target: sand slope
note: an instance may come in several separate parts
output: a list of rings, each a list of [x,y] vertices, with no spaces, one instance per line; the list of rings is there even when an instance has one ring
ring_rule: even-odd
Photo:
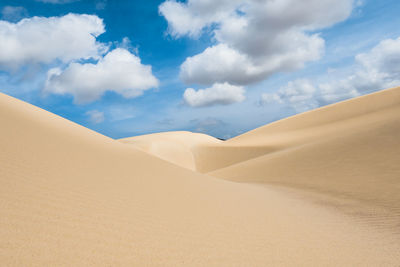
[[[395,88],[333,105],[284,120],[263,127],[228,141],[227,143],[248,145],[257,142],[263,145],[275,147],[276,151],[212,172],[211,175],[237,181],[272,183],[309,190],[333,196],[360,201],[366,205],[372,205],[384,209],[389,209],[390,216],[400,216],[400,88]],[[400,218],[396,218],[396,226]]]
[[[120,142],[131,145],[148,153],[173,163],[179,166],[187,168],[191,170],[196,170],[196,158],[194,153],[198,147],[210,146],[221,143],[222,141],[204,134],[182,131],[178,132],[170,132],[151,134],[128,138],[120,139]]]
[[[177,166],[134,147],[103,136],[38,108],[4,95],[0,94],[0,256],[1,266],[85,266],[89,265],[100,266],[118,265],[125,266],[267,266],[398,266],[400,262],[400,242],[391,229],[378,228],[360,222],[354,217],[299,196],[295,193],[278,189],[273,186],[261,186],[222,180]],[[235,162],[245,158],[261,159],[267,155],[258,156],[248,148],[257,144],[244,144],[244,155],[236,148]],[[220,165],[225,167],[218,176],[231,179],[226,160],[222,159]],[[389,118],[386,122],[390,125],[397,121],[385,113]],[[253,177],[266,182],[265,176]],[[394,125],[387,131],[398,131]],[[218,147],[218,142],[213,142],[212,147]],[[274,172],[280,173],[278,164]],[[239,178],[244,181],[250,175]],[[208,160],[203,158],[206,168]],[[263,149],[270,146],[262,144]],[[176,150],[185,151],[185,147]]]
[[[118,140],[124,144],[128,144],[135,148],[146,152],[152,155],[177,165],[191,170],[195,170],[202,173],[208,172],[253,158],[272,151],[269,147],[253,145],[249,146],[240,146],[231,145],[215,138],[204,134],[182,131],[178,132],[167,132],[138,136]]]

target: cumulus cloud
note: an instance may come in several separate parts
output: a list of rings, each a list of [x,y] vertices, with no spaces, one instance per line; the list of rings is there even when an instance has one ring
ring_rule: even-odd
[[[104,118],[104,113],[97,110],[90,110],[85,113],[88,117],[90,122],[94,124],[98,124],[104,121],[105,117]]]
[[[88,103],[97,100],[103,95],[105,91],[113,91],[127,98],[133,98],[142,94],[144,90],[157,87],[159,83],[152,73],[151,66],[141,64],[140,58],[132,54],[128,50],[121,48],[117,48],[108,53],[95,64],[91,63],[80,63],[72,62],[67,68],[63,70],[56,68],[49,70],[47,79],[44,91],[48,93],[63,94],[72,94],[74,97],[74,102],[79,104]]]
[[[212,87],[204,89],[195,90],[191,88],[186,89],[184,93],[184,100],[189,106],[196,107],[201,107],[217,105],[226,105],[238,102],[241,102],[245,100],[245,89],[241,86],[237,86],[231,85],[227,83],[215,83]]]
[[[321,49],[324,45],[323,40],[318,37],[314,36],[309,39],[315,39],[315,42],[311,42],[307,45],[313,46],[305,48],[301,47],[286,52],[286,55],[278,54],[275,55],[271,54],[269,58],[262,62],[256,63],[248,54],[243,54],[223,43],[207,48],[203,53],[187,58],[181,66],[180,75],[183,81],[187,83],[210,84],[218,82],[227,82],[238,85],[245,85],[263,80],[267,77],[278,71],[284,71],[295,70],[303,67],[304,63],[307,59],[319,59]]]
[[[346,80],[340,80],[335,82],[328,82],[322,83],[318,85],[319,91],[319,95],[315,97],[319,99],[320,105],[324,105],[333,103],[360,96],[360,92],[350,83]]]
[[[212,23],[221,21],[225,18],[229,17],[229,14],[234,11],[237,5],[244,1],[230,0],[211,1],[203,0],[191,0],[186,3],[170,0],[163,2],[159,7],[159,11],[167,20],[169,24],[169,33],[177,38],[186,35],[193,37],[198,37],[203,29],[204,28],[211,25]]]
[[[46,67],[57,65],[61,67],[50,69],[47,74],[47,80],[43,91],[47,93],[66,94],[73,94],[75,103],[87,103],[99,99],[107,91],[113,91],[122,95],[127,98],[131,98],[141,95],[144,90],[158,86],[158,81],[152,74],[151,66],[143,65],[139,57],[121,47],[107,53],[109,46],[96,40],[98,36],[105,32],[105,27],[101,18],[93,15],[77,14],[69,14],[61,17],[35,17],[23,19],[17,23],[13,23],[6,21],[0,21],[0,70],[16,72],[18,70],[24,71],[23,67],[40,64]],[[122,45],[131,48],[129,40],[125,37]]]
[[[261,104],[264,105],[272,103],[281,103],[287,104],[291,106],[298,112],[303,112],[308,110],[313,109],[319,106],[319,104],[314,95],[317,89],[312,85],[310,81],[305,79],[298,79],[300,80],[291,81],[285,86],[279,89],[278,92],[271,94],[262,94],[261,99]]]
[[[355,57],[354,72],[344,77],[338,77],[330,81],[326,81],[314,86],[307,80],[298,80],[290,82],[276,93],[272,94],[263,94],[260,100],[262,104],[272,103],[272,102],[289,105],[293,107],[298,111],[304,111],[303,107],[309,109],[328,104],[384,89],[393,87],[400,86],[400,36],[399,38],[383,40],[376,46],[368,52],[360,54]]]
[[[96,37],[105,32],[103,21],[99,17],[92,15],[69,14],[61,17],[35,17],[23,19],[17,23],[13,23],[5,21],[0,21],[0,69],[7,70],[16,69],[26,64],[50,63],[56,60],[67,63],[72,60],[80,59],[97,58],[107,50],[106,45],[96,42]]]
[[[188,83],[208,84],[226,82],[237,85],[245,85],[265,79],[273,73],[285,71],[292,71],[303,67],[306,62],[318,60],[324,51],[324,40],[316,33],[311,33],[346,19],[351,13],[353,5],[353,0],[306,0],[302,1],[294,0],[262,0],[223,0],[219,1],[197,0],[190,0],[183,2],[168,0],[160,5],[159,11],[168,21],[168,30],[171,35],[177,38],[183,36],[197,37],[205,30],[211,31],[216,44],[197,55],[187,58],[181,67],[181,78]]]
[[[356,60],[364,69],[364,73],[359,76],[368,76],[370,83],[379,85],[386,87],[397,86],[400,82],[400,37],[396,39],[386,39],[381,42],[369,52],[364,54],[360,54],[356,56]],[[360,86],[360,90],[369,89],[362,86]]]
[[[321,102],[330,103],[346,99],[375,91],[397,86],[400,86],[400,37],[396,39],[387,39],[382,41],[376,46],[368,52],[357,55],[355,58],[356,63],[354,67],[356,71],[343,79],[339,79],[334,82],[326,82],[319,85]]]
[[[4,20],[12,22],[15,22],[20,20],[23,18],[28,16],[28,12],[27,11],[24,7],[20,6],[5,6],[1,11],[1,19]]]

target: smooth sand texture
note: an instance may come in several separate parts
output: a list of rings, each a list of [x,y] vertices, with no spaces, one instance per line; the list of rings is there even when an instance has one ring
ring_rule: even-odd
[[[121,139],[119,141],[126,144],[129,144],[136,148],[155,156],[185,168],[203,173],[208,172],[252,158],[265,154],[271,151],[270,147],[258,146],[233,146],[215,138],[204,134],[182,131],[177,132],[166,132],[139,136]]]
[[[228,141],[232,145],[246,145],[258,143],[267,146],[273,146],[276,152],[270,153],[217,170],[209,174],[218,177],[242,182],[273,183],[303,189],[324,194],[328,196],[358,201],[364,205],[371,206],[387,211],[387,218],[380,218],[386,222],[391,218],[394,222],[394,226],[400,234],[398,227],[400,212],[400,88],[384,91],[347,101],[309,112],[265,126]]]
[[[120,142],[133,145],[135,147],[153,155],[178,165],[192,170],[196,170],[196,161],[194,153],[198,147],[211,146],[222,143],[222,141],[210,136],[204,134],[182,131],[177,132],[169,132],[152,134],[128,138],[120,139]]]
[[[45,111],[0,93],[0,266],[219,266],[400,266],[400,242],[398,227],[399,164],[400,106],[400,89],[392,89],[296,116],[255,130],[244,135],[225,142],[201,135],[186,133],[172,133],[132,138],[119,141],[108,138]],[[216,178],[240,181],[240,183]]]

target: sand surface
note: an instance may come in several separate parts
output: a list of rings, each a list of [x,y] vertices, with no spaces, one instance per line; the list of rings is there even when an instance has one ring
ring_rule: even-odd
[[[171,132],[114,140],[11,97],[0,94],[0,266],[7,266],[400,266],[400,163],[400,88],[394,88],[298,115],[257,129],[227,141],[221,141],[205,135],[186,132]]]

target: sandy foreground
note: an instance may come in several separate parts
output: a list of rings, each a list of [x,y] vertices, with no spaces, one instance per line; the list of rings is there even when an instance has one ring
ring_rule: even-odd
[[[400,266],[400,88],[394,88],[325,107],[273,123],[226,141],[221,141],[209,136],[185,132],[170,132],[116,140],[104,136],[43,110],[0,93],[0,266],[271,266]]]

